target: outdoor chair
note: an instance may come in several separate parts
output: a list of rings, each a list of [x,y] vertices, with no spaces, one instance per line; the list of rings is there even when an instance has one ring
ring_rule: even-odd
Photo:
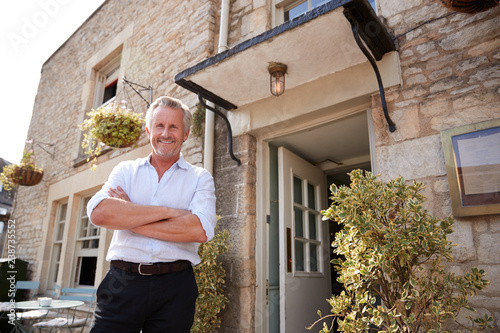
[[[31,310],[29,311],[16,311],[16,316],[18,321],[19,320],[34,321],[38,319],[47,317],[49,314],[49,310]],[[16,295],[19,290],[28,290],[29,292],[28,300],[32,300],[37,293],[40,283],[39,281],[17,281],[16,284],[15,291]]]
[[[80,288],[62,288],[61,293],[60,300],[72,300],[83,301],[88,308],[84,311],[85,315],[83,318],[78,318],[77,315],[80,311],[76,308],[60,310],[56,318],[52,319],[53,320],[39,322],[33,325],[40,332],[46,331],[51,332],[52,330],[59,331],[65,329],[72,333],[76,329],[81,328],[80,332],[82,333],[93,312],[93,308],[96,298],[96,289]]]
[[[16,284],[16,294],[18,290],[30,290],[28,300],[32,300],[33,298],[37,293],[40,283],[39,281],[17,281]]]

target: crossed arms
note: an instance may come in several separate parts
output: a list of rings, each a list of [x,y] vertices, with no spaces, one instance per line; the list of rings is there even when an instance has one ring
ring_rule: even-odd
[[[119,230],[127,229],[141,235],[166,241],[181,242],[197,242],[202,243],[207,241],[207,236],[198,217],[187,210],[176,209],[164,206],[141,205],[130,202],[126,193],[119,186],[115,189],[111,187],[108,192],[111,198],[105,199],[98,204],[92,212],[91,219],[94,224],[108,229]]]

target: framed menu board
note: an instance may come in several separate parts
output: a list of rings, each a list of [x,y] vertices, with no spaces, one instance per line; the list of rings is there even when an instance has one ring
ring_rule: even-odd
[[[500,119],[488,121],[464,126],[447,130],[441,132],[442,142],[450,192],[453,214],[455,216],[468,216],[479,215],[500,214]]]

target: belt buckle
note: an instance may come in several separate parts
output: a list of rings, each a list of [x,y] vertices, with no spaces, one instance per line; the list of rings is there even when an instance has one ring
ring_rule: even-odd
[[[141,275],[147,276],[152,275],[154,274],[150,274],[144,273],[141,271],[141,266],[143,265],[148,266],[152,266],[155,264],[145,264],[139,263],[138,269],[138,273]]]

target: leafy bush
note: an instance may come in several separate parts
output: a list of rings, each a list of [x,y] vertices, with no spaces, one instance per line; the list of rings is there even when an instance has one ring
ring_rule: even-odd
[[[438,219],[430,215],[422,206],[425,199],[421,192],[425,185],[417,182],[407,185],[404,179],[399,177],[384,185],[369,172],[364,175],[360,169],[350,173],[351,187],[331,185],[332,203],[329,209],[322,212],[325,217],[341,224],[344,228],[337,233],[332,245],[339,259],[331,260],[339,274],[338,280],[346,290],[328,300],[332,308],[331,314],[321,318],[317,323],[329,317],[337,321],[340,331],[351,332],[444,332],[443,323],[450,319],[455,319],[461,308],[473,310],[468,304],[468,298],[489,285],[489,281],[484,279],[485,271],[474,268],[462,277],[445,270],[444,262],[452,260],[452,245],[446,235],[453,233],[453,218]],[[491,327],[492,317],[486,316],[473,320],[471,329]],[[323,332],[328,332],[332,329],[323,321]]]
[[[229,247],[229,234],[227,230],[215,234],[214,238],[209,242],[201,244],[198,252],[202,262],[194,267],[194,271],[199,291],[199,295],[196,302],[196,310],[193,325],[190,332],[197,333],[205,333],[220,327],[221,320],[218,315],[228,301],[223,292],[224,279],[226,275],[225,271],[221,263],[217,261],[218,256],[226,252]]]

